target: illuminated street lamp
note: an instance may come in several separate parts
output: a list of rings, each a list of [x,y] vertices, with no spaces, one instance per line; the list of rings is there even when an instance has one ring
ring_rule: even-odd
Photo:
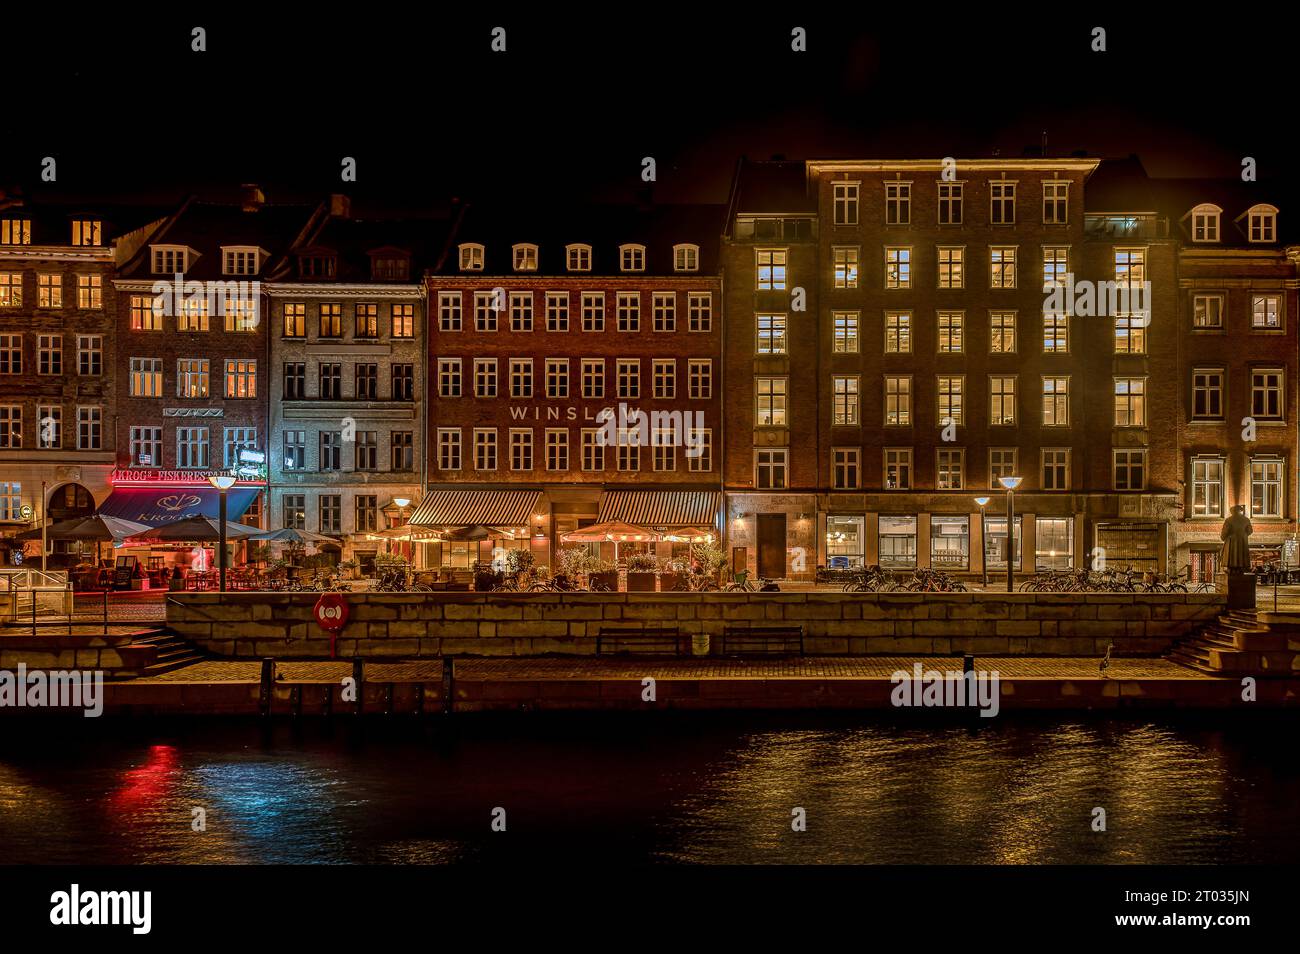
[[[219,592],[225,592],[227,584],[227,492],[236,482],[236,477],[228,474],[213,474],[208,477],[210,484],[219,491],[219,513],[218,517],[219,527]]]
[[[999,482],[1007,491],[1007,583],[1008,593],[1014,592],[1014,559],[1015,545],[1014,522],[1014,493],[1024,478],[1017,476],[1005,476],[999,478]]]
[[[983,577],[982,584],[986,589],[988,585],[987,562],[987,545],[984,541],[984,536],[986,524],[984,514],[984,509],[991,499],[988,495],[974,498],[975,503],[980,507],[981,525],[981,537],[980,535],[982,550],[981,557],[982,575]]]
[[[405,511],[411,502],[409,498],[401,497],[396,497],[392,499],[394,504],[400,512],[398,514],[399,518],[405,518]],[[390,539],[387,546],[387,552],[391,554],[392,550],[392,540]],[[416,554],[414,540],[412,543],[412,556]]]

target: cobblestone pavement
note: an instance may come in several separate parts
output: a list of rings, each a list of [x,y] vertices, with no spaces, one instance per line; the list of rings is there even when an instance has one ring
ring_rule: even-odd
[[[912,671],[915,663],[921,663],[922,671],[960,669],[961,661],[955,657],[827,657],[792,659],[657,659],[652,657],[630,658],[460,658],[454,663],[457,681],[530,681],[657,678],[662,679],[888,679],[897,670]],[[1097,657],[983,657],[975,659],[976,670],[997,671],[1001,678],[1102,679]],[[261,667],[260,661],[206,661],[135,682],[259,682]],[[1206,680],[1215,678],[1158,658],[1113,659],[1104,677],[1112,679],[1173,679]],[[421,660],[408,662],[367,664],[364,678],[376,682],[425,682],[442,680],[441,660]],[[353,671],[350,661],[289,661],[276,664],[277,682],[338,682]]]

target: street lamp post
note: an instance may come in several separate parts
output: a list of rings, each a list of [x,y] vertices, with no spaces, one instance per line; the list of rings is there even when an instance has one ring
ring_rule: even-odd
[[[399,508],[399,518],[405,518],[405,510],[410,503],[410,499],[403,497],[395,497],[392,502]],[[412,558],[416,552],[414,539],[411,541],[412,551]],[[389,553],[391,553],[392,543],[391,538],[389,541]]]
[[[219,591],[224,593],[227,588],[227,492],[236,483],[236,477],[228,474],[213,474],[208,477],[209,482],[219,491],[219,551],[218,555],[219,575]]]
[[[987,559],[987,544],[984,538],[986,527],[984,507],[989,503],[991,498],[986,496],[973,498],[980,508],[981,526],[981,549],[982,585],[986,590],[988,586]]]
[[[1007,589],[1008,593],[1014,592],[1014,564],[1015,544],[1014,521],[1014,492],[1018,487],[1023,478],[1016,476],[1005,476],[999,478],[999,482],[1007,491]]]

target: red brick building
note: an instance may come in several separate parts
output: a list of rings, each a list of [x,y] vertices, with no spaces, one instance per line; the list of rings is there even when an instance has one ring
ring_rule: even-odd
[[[550,565],[563,533],[611,518],[649,527],[715,526],[721,503],[721,284],[716,257],[723,210],[716,206],[639,206],[537,210],[466,207],[443,259],[428,277],[428,480],[424,501],[412,522],[473,536],[475,527],[488,527],[492,536],[438,545],[433,560],[459,567],[490,556],[493,547],[530,547],[538,564]]]

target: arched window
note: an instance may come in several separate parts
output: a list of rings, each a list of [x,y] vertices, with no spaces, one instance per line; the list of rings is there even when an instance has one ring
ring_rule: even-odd
[[[1207,203],[1196,206],[1191,212],[1192,226],[1192,241],[1197,242],[1218,242],[1221,208]]]

